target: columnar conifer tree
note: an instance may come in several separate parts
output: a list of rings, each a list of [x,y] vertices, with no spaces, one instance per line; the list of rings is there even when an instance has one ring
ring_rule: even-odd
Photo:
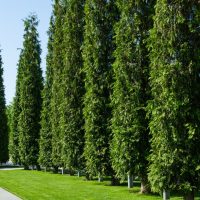
[[[190,1],[184,0],[178,1],[158,0],[156,6],[156,13],[154,19],[154,26],[151,32],[149,42],[151,66],[150,80],[153,99],[149,103],[148,108],[151,115],[150,127],[152,138],[151,142],[152,152],[150,159],[151,164],[150,167],[149,178],[153,191],[168,190],[177,187],[187,193],[185,199],[194,199],[194,190],[200,187],[199,175],[200,171],[200,147],[199,149],[200,141],[200,107],[199,103],[200,93],[200,49],[199,51],[200,41],[199,23],[200,15],[200,5],[198,1]]]
[[[9,134],[11,129],[10,126],[11,128],[11,123],[12,119],[11,121],[12,115],[12,109],[13,105],[11,102],[7,107],[6,105],[6,109],[7,121]]]
[[[3,80],[3,67],[2,58],[0,54],[0,163],[4,163],[4,162],[8,161],[9,157],[8,152],[8,128],[7,124],[6,107],[5,96]],[[1,50],[0,52],[1,54]]]
[[[61,129],[63,136],[62,158],[65,166],[72,170],[79,169],[83,168],[83,160],[84,134],[84,130],[83,126],[84,122],[82,108],[83,110],[83,96],[84,92],[83,75],[83,64],[81,51],[81,47],[83,40],[83,27],[84,19],[83,15],[84,11],[84,4],[85,0],[67,0],[67,7],[64,22],[64,58],[64,66],[62,76],[62,84],[61,88],[62,92],[61,117]]]
[[[11,155],[10,151],[12,147],[13,133],[12,123],[13,119],[13,102],[11,103],[7,106],[6,107],[7,122],[8,124],[8,136],[9,140],[8,144],[9,158],[10,159],[11,159]]]
[[[20,159],[26,170],[30,165],[34,166],[35,164],[38,168],[38,162],[39,146],[38,139],[39,141],[40,123],[41,102],[41,91],[43,87],[42,78],[42,72],[40,66],[41,59],[40,58],[41,51],[39,42],[38,37],[37,26],[38,24],[37,17],[34,15],[29,16],[24,22],[25,29],[23,47],[23,61],[22,63],[23,67],[22,75],[20,83],[20,104],[21,110],[19,118],[18,126],[19,134],[19,149]]]
[[[116,39],[115,42],[117,47],[114,53],[116,59],[113,66],[115,79],[113,89],[114,89],[112,97],[113,114],[112,119],[112,126],[113,137],[111,151],[113,167],[116,171],[119,177],[124,177],[125,173],[129,173],[129,177],[136,173],[141,179],[142,185],[141,192],[147,192],[147,166],[148,164],[147,157],[149,153],[149,136],[148,123],[146,119],[146,114],[145,109],[149,95],[148,76],[149,62],[146,41],[152,22],[152,14],[154,3],[152,0],[148,1],[138,0],[126,1],[118,0],[117,3],[120,13],[120,20],[115,26]]]
[[[51,120],[52,138],[52,161],[55,168],[55,171],[59,166],[63,166],[63,163],[61,158],[62,152],[62,145],[63,143],[61,127],[61,102],[62,104],[61,91],[62,73],[64,65],[63,62],[63,54],[64,50],[63,45],[63,27],[65,11],[65,7],[61,1],[59,0],[55,0],[54,8],[55,22],[55,27],[53,39],[53,58],[52,63],[53,71],[52,69],[53,77],[52,89],[51,106],[51,117],[50,122]]]
[[[12,119],[13,115],[13,103],[11,103],[7,106],[6,107],[7,122],[8,126],[8,134],[9,140],[8,144],[9,143],[8,147],[9,151],[9,158],[11,158],[10,149],[11,149],[12,135],[13,137],[12,128],[12,123],[13,117]]]
[[[97,175],[100,177],[108,173],[107,171],[110,167],[109,143],[110,137],[109,122],[111,114],[109,104],[110,104],[111,82],[111,67],[113,46],[112,41],[112,31],[113,19],[115,19],[115,9],[113,1],[108,1],[86,0],[85,9],[85,26],[84,39],[83,52],[85,79],[85,85],[86,93],[84,97],[84,106],[85,128],[85,137],[86,141],[84,152],[86,163],[87,172],[91,175]]]
[[[52,165],[52,156],[51,158],[52,150],[52,128],[50,118],[51,120],[51,104],[52,90],[53,74],[53,70],[52,66],[53,62],[53,45],[54,25],[54,16],[52,16],[50,20],[50,25],[48,33],[49,38],[48,45],[48,54],[46,58],[46,78],[44,88],[42,92],[42,100],[43,98],[42,104],[41,121],[40,140],[39,163],[43,166],[47,167],[51,167]]]
[[[19,148],[19,130],[18,128],[19,116],[21,112],[20,101],[20,83],[22,79],[23,63],[23,50],[21,50],[18,65],[17,74],[16,87],[15,96],[13,102],[12,120],[11,124],[11,128],[12,136],[10,139],[10,147],[9,147],[11,159],[14,164],[18,164],[20,163]]]

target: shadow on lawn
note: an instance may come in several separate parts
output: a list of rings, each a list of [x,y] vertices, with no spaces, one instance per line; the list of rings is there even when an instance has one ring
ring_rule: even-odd
[[[130,193],[136,194],[140,194],[140,188],[141,184],[139,180],[134,181],[133,188],[129,189],[128,189],[127,185],[128,185],[127,181],[121,182],[117,185],[112,185],[111,182],[111,178],[109,177],[104,177],[103,182],[98,182],[98,178],[96,177],[95,177],[90,180],[86,179],[84,175],[84,173],[83,172],[80,178],[83,178],[79,180],[81,180],[91,182],[95,185],[107,186],[110,187],[110,186],[115,187],[122,187],[122,188],[127,190]],[[183,193],[179,191],[172,191],[171,194],[171,198],[178,198],[183,199]],[[162,194],[156,193],[151,193],[147,194],[143,194],[146,196],[152,196],[156,197],[161,198]],[[195,200],[200,200],[200,192],[199,192],[195,194]],[[69,175],[69,171],[65,169],[64,171],[64,175]],[[48,170],[49,173],[56,174],[51,171],[53,170]],[[57,173],[59,174],[62,172],[60,171]],[[74,174],[74,177],[76,177],[76,174]],[[1,169],[1,165],[0,167]],[[142,193],[141,195],[143,195]]]
[[[136,194],[140,194],[140,188],[141,184],[140,181],[134,181],[133,188],[129,189],[127,188],[127,184],[129,184],[125,181],[120,183],[121,184],[115,185],[114,186],[111,184],[111,179],[110,177],[106,177],[103,182],[98,182],[98,180],[99,179],[95,178],[92,180],[94,185],[96,185],[110,186],[115,187],[122,187],[128,191],[130,193]],[[183,199],[183,193],[179,191],[172,191],[171,194],[171,198],[178,198]],[[152,193],[152,192],[148,194],[143,194],[146,196],[152,196],[160,198],[162,197],[162,193]],[[195,196],[195,200],[200,200],[200,193],[196,193]],[[143,195],[142,193],[141,195]]]

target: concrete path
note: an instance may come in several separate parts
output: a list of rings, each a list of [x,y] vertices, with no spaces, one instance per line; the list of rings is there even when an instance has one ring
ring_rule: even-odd
[[[0,189],[0,200],[22,200],[20,198],[16,196],[1,188]]]
[[[0,170],[22,170],[24,168],[0,168]]]

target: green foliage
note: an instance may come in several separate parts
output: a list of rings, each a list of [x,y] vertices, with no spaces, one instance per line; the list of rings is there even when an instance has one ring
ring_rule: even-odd
[[[52,16],[50,21],[50,25],[48,33],[49,38],[48,45],[48,54],[46,58],[46,66],[47,64],[46,71],[46,78],[43,91],[42,92],[42,103],[41,122],[40,139],[39,144],[40,148],[39,153],[39,160],[38,160],[41,165],[47,167],[51,167],[52,165],[52,156],[51,158],[52,150],[52,128],[50,118],[51,120],[51,101],[52,93],[53,73],[52,65],[53,57],[53,44],[54,38],[53,40],[54,32],[54,16]]]
[[[30,165],[38,165],[37,161],[38,159],[39,149],[38,138],[39,140],[40,123],[39,125],[40,120],[41,104],[42,103],[41,96],[41,91],[43,87],[42,78],[42,72],[40,66],[41,61],[40,56],[41,52],[40,45],[38,38],[38,33],[36,28],[38,24],[37,17],[34,15],[32,15],[24,21],[24,38],[22,55],[22,67],[23,71],[21,71],[20,88],[20,96],[19,103],[21,110],[19,117],[18,125],[19,135],[19,149],[20,159],[23,165],[27,167]]]
[[[198,101],[200,97],[200,78],[199,74],[200,68],[199,34],[200,4],[196,1],[189,1],[183,0],[179,1],[171,0],[173,1],[162,0],[157,2],[156,7],[156,13],[154,19],[154,26],[150,34],[149,44],[151,65],[150,80],[152,95],[153,99],[149,102],[148,109],[151,118],[150,125],[150,129],[152,137],[151,143],[152,151],[150,158],[149,177],[153,190],[158,191],[162,189],[178,188],[183,189],[187,192],[199,187],[199,171],[196,167],[199,165],[200,143],[199,128],[200,122],[200,107]]]
[[[11,129],[12,119],[13,105],[13,103],[10,103],[7,107],[6,105],[6,109],[7,121],[9,134],[9,136],[11,131],[12,127]]]
[[[84,134],[84,130],[83,126],[84,122],[83,117],[83,96],[84,92],[83,73],[83,65],[81,47],[83,39],[84,8],[84,4],[85,0],[67,0],[67,7],[65,16],[63,29],[64,35],[63,39],[64,43],[63,47],[65,51],[64,52],[64,64],[62,72],[61,93],[62,93],[61,100],[60,110],[61,114],[61,128],[63,144],[62,149],[62,158],[64,165],[70,169],[78,169],[83,168],[83,160]]]
[[[61,1],[57,0],[55,2],[54,8],[55,22],[55,27],[53,39],[53,47],[52,64],[52,68],[53,78],[51,102],[50,101],[51,107],[51,118],[50,116],[52,135],[52,162],[54,166],[63,166],[63,163],[61,158],[62,152],[62,146],[63,142],[61,128],[61,112],[60,108],[62,101],[61,85],[62,81],[62,73],[64,65],[63,60],[64,49],[63,46],[63,27],[65,11],[65,5],[63,5]]]
[[[148,165],[147,157],[149,153],[149,135],[148,122],[146,119],[146,113],[145,109],[149,95],[149,87],[148,83],[149,69],[149,64],[148,53],[146,45],[146,40],[150,29],[152,25],[152,17],[154,2],[156,1],[140,1],[136,0],[132,1],[123,1],[119,0],[116,1],[120,14],[120,20],[115,26],[115,31],[116,35],[115,37],[116,49],[114,53],[115,61],[113,65],[114,73],[114,80],[112,100],[112,131],[113,135],[111,153],[113,167],[117,173],[118,177],[123,177],[127,173],[135,173],[143,179],[147,179],[147,163]]]
[[[4,163],[4,162],[8,161],[9,157],[8,152],[8,127],[7,122],[6,109],[5,94],[3,80],[3,67],[2,58],[0,54],[0,163]],[[1,54],[1,50],[0,52]]]
[[[113,138],[111,146],[112,163],[119,177],[123,177],[127,172],[136,173],[143,177],[148,176],[146,175],[147,161],[147,156],[149,152],[149,148],[148,123],[146,119],[146,114],[145,109],[147,101],[149,97],[148,77],[149,65],[148,54],[146,46],[146,40],[148,36],[148,32],[151,26],[151,21],[152,9],[154,5],[154,1],[130,1],[124,2],[118,0],[117,3],[120,13],[120,20],[115,26],[116,37],[115,42],[117,47],[114,53],[116,59],[113,67],[115,80],[113,88],[112,103],[113,109],[112,126]]]
[[[6,107],[7,122],[8,128],[8,133],[9,143],[8,147],[9,151],[9,159],[11,156],[10,151],[11,149],[13,137],[12,127],[13,117],[13,103],[11,103],[7,106]]]
[[[12,135],[10,139],[9,149],[9,153],[11,157],[12,162],[15,164],[16,164],[20,163],[19,146],[19,130],[18,128],[19,116],[21,112],[20,101],[20,83],[22,79],[23,63],[23,50],[21,50],[20,57],[19,59],[17,72],[16,89],[15,96],[13,102],[12,114],[11,131]]]
[[[112,26],[117,13],[113,1],[108,1],[86,0],[85,9],[85,30],[84,34],[83,57],[84,61],[85,85],[86,93],[84,97],[85,135],[85,141],[86,139],[84,154],[86,161],[86,166],[87,170],[90,175],[105,175],[110,167],[109,144],[110,137],[109,122],[111,114],[109,105],[110,103],[111,83],[112,83],[111,73],[112,53],[113,49],[112,38],[113,35],[112,30]]]
[[[0,55],[0,163],[8,161],[8,130],[10,134],[10,143],[9,147],[11,158],[14,163],[23,163],[26,169],[29,165],[38,165],[38,162],[45,167],[66,167],[73,170],[86,168],[87,175],[94,176],[114,175],[113,168],[120,179],[127,173],[137,174],[142,181],[146,181],[148,176],[153,191],[176,189],[182,190],[186,193],[196,190],[200,188],[200,101],[200,3],[194,0],[158,0],[155,7],[155,14],[153,18],[155,0],[134,0],[130,1],[116,0],[54,0],[54,12],[50,22],[48,47],[46,79],[44,89],[40,64],[40,56],[41,52],[37,29],[38,22],[36,16],[32,15],[24,21],[25,30],[23,48],[20,54],[16,87],[16,93],[13,105],[8,107],[6,117],[6,110],[4,93],[2,60]],[[96,198],[105,197],[100,195]]]

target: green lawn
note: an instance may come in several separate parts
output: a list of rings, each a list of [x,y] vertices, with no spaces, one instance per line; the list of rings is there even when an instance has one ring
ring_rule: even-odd
[[[159,200],[163,199],[159,196],[153,195],[143,195],[139,194],[139,187],[135,187],[134,189],[128,190],[126,186],[110,186],[108,182],[99,183],[95,181],[85,181],[83,177],[80,178],[76,177],[71,177],[67,175],[53,174],[43,172],[33,171],[16,170],[8,171],[0,171],[0,187],[4,188],[20,197],[24,200]],[[183,199],[180,197],[173,197],[172,200],[177,200]]]

